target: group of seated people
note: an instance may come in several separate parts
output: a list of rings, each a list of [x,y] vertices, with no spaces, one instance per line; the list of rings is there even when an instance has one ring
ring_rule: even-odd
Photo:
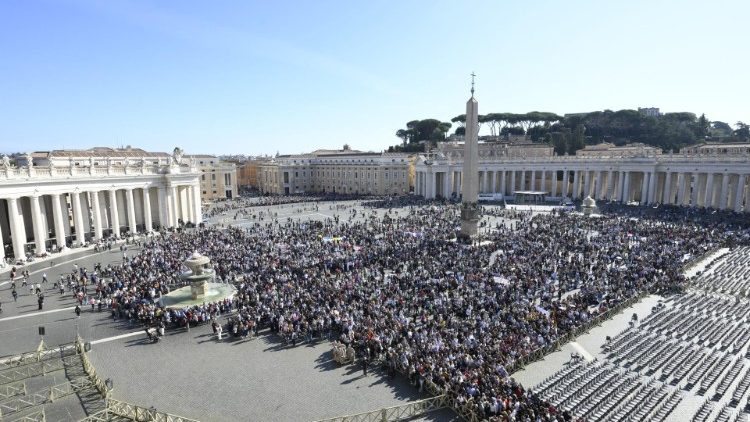
[[[316,226],[291,220],[238,228],[203,228],[157,236],[121,265],[108,267],[95,281],[97,295],[110,298],[115,315],[151,325],[164,321],[167,327],[203,323],[231,313],[226,326],[229,335],[247,338],[267,329],[289,344],[336,338],[347,357],[350,349],[363,358],[386,363],[390,371],[403,371],[416,386],[450,394],[454,406],[482,417],[503,420],[561,420],[565,415],[513,380],[510,374],[523,359],[593,321],[597,316],[644,292],[665,293],[679,289],[684,280],[681,270],[686,256],[697,257],[718,246],[749,243],[748,221],[724,219],[683,209],[663,207],[665,216],[648,212],[635,218],[628,209],[605,209],[608,218],[587,218],[568,213],[522,216],[512,228],[498,224],[486,237],[490,241],[470,248],[454,240],[460,214],[458,205],[423,206],[424,200],[371,201],[368,206],[382,208],[410,207],[406,217],[388,209],[380,221],[357,221],[354,214],[335,222],[332,218]],[[211,258],[219,280],[236,281],[237,293],[233,299],[186,308],[164,310],[158,297],[179,284],[182,261],[195,250]],[[327,242],[322,239],[335,237],[341,241]]]

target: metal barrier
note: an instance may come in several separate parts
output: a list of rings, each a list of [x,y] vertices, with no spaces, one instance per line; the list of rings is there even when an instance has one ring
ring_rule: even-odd
[[[384,408],[378,410],[357,414],[319,420],[315,422],[379,422],[407,420],[431,411],[449,407],[449,401],[447,396],[445,394],[438,396],[412,402],[401,405]]]
[[[46,422],[46,417],[44,409],[34,412],[19,418],[10,422]]]
[[[13,397],[0,402],[0,418],[4,418],[12,414],[17,413],[23,410],[42,405],[46,403],[53,402],[63,397],[73,394],[91,387],[91,382],[87,377],[83,376],[64,383],[49,387],[29,395],[19,396]]]
[[[15,383],[4,385],[0,388],[0,400],[3,400],[12,397],[21,395],[25,395],[27,393],[25,381]]]
[[[65,356],[71,352],[76,353],[76,344],[74,343],[64,344],[52,349],[46,349],[43,342],[41,342],[37,350],[32,352],[27,352],[16,355],[0,358],[0,370],[3,370],[36,363],[41,361]]]
[[[122,401],[110,398],[108,399],[106,408],[78,421],[81,422],[102,422],[111,420],[110,416],[115,416],[118,420],[123,418],[138,422],[199,422],[199,421],[158,411],[152,408],[147,408],[135,405]]]
[[[59,371],[65,369],[66,365],[79,359],[76,355],[58,359],[53,359],[43,360],[0,371],[0,385],[3,385],[26,379],[45,375],[49,373]]]

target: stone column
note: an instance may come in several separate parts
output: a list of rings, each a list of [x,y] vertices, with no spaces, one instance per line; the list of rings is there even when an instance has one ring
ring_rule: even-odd
[[[654,171],[650,172],[649,173],[649,178],[648,203],[652,204],[656,202],[656,191],[657,173]]]
[[[714,173],[708,173],[706,180],[704,200],[702,205],[706,207],[713,207],[713,197],[714,193],[713,189]]]
[[[179,201],[180,201],[177,186],[171,186],[169,189],[170,193],[169,197],[170,201],[172,216],[173,226],[178,227],[179,225],[179,220],[181,219]]]
[[[490,185],[489,184],[489,173],[486,169],[484,172],[484,176],[483,191],[488,194]]]
[[[100,206],[99,193],[98,191],[90,192],[92,200],[92,214],[94,217],[94,240],[101,240],[103,237],[103,232],[102,211]]]
[[[719,202],[717,208],[723,210],[727,208],[729,192],[728,188],[729,188],[729,173],[723,173],[721,183],[721,189],[719,197]]]
[[[691,183],[692,189],[690,199],[690,206],[694,207],[698,206],[698,196],[700,188],[699,187],[699,173],[692,173]]]
[[[167,195],[167,189],[161,186],[157,187],[157,203],[159,214],[159,221],[161,227],[166,228],[171,226],[169,216],[169,209]],[[419,177],[417,173],[417,181]]]
[[[580,195],[581,188],[580,171],[576,170],[574,174],[573,188],[572,199],[578,199]]]
[[[542,191],[546,192],[547,190],[547,171],[543,169],[543,170],[540,171],[540,191]]]
[[[35,244],[35,253],[38,257],[46,252],[45,243],[46,239],[40,206],[39,196],[37,195],[30,196],[31,212],[32,221]]]
[[[742,209],[745,190],[746,175],[740,174],[738,178],[737,184],[735,188],[734,202],[733,207],[735,212],[741,213]]]
[[[443,194],[444,198],[449,198],[451,197],[452,189],[452,177],[449,177],[452,175],[452,171],[447,171],[443,173]],[[192,206],[193,202],[191,202],[191,206],[194,210],[194,206]]]
[[[631,174],[628,170],[628,172],[624,172],[623,189],[623,198],[622,202],[626,204],[630,201],[631,197],[630,190],[630,184]]]
[[[112,232],[112,236],[119,238],[120,234],[120,229],[119,214],[117,200],[116,190],[112,189],[114,190],[109,190],[110,206],[110,217]]]
[[[61,200],[60,194],[52,194],[51,197],[53,212],[54,229],[55,233],[56,243],[58,250],[62,249],[66,247],[66,236],[65,231],[63,226],[63,222]]]
[[[125,204],[128,208],[128,229],[130,230],[130,234],[135,234],[139,231],[135,221],[135,203],[133,200],[133,189],[127,188],[125,191]]]
[[[607,178],[606,199],[611,200],[614,196],[614,171],[610,169],[607,176]]]
[[[679,172],[677,179],[677,204],[681,206],[685,205],[685,197],[687,190],[688,178],[684,172]]]
[[[671,184],[672,182],[671,172],[669,171],[665,173],[663,189],[662,190],[663,195],[661,201],[664,204],[671,204],[672,202]]]
[[[203,218],[201,206],[201,202],[200,189],[198,185],[194,185],[190,188],[193,190],[193,201],[192,205],[194,208],[194,214],[196,219],[195,223],[198,224],[202,221]]]
[[[516,185],[516,170],[512,170],[514,171],[511,171],[511,185],[509,193],[510,195],[514,195],[514,192],[517,190]]]
[[[563,177],[562,192],[562,196],[564,197],[568,197],[569,195],[569,170],[565,169],[564,172]]]
[[[83,210],[81,206],[80,196],[80,192],[73,192],[71,195],[73,211],[73,218],[76,234],[75,241],[76,239],[76,244],[81,245],[85,243],[85,237],[86,229],[83,223]]]
[[[144,220],[145,230],[146,234],[152,231],[153,227],[152,217],[151,213],[150,194],[150,187],[144,187],[142,191],[143,195]]]
[[[437,188],[437,174],[438,173],[433,170],[429,175],[430,179],[431,179],[430,184],[430,190],[431,198],[436,198]],[[183,187],[183,191],[186,191],[187,189]],[[183,205],[188,205],[184,203],[184,201],[183,200]],[[183,211],[185,211],[185,208],[183,208]]]
[[[530,189],[531,191],[535,191],[536,189],[536,171],[537,170],[533,169],[531,171],[531,182]]]
[[[557,196],[557,171],[553,169],[550,172],[550,181],[551,185],[550,190],[550,196],[555,197]]]
[[[27,241],[23,215],[18,203],[18,198],[8,198],[7,201],[8,205],[9,223],[14,254],[16,260],[26,260],[25,245],[26,241]]]
[[[497,173],[496,171],[492,171],[490,172],[491,176],[491,182],[490,186],[491,190],[491,193],[495,194],[497,192],[496,187],[497,177]]]
[[[582,196],[585,198],[586,197],[590,195],[591,195],[591,171],[587,169],[587,170],[584,171],[584,191]]]
[[[650,174],[644,171],[642,174],[641,192],[640,197],[640,203],[641,205],[649,203],[648,202],[648,181],[649,177],[647,176]]]
[[[500,173],[500,188],[499,193],[500,193],[504,195],[506,194],[506,172],[507,171],[503,170]]]

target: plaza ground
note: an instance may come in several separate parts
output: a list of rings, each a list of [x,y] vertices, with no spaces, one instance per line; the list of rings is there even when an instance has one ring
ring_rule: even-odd
[[[0,296],[3,312],[0,316],[0,355],[6,356],[36,349],[40,341],[38,326],[46,327],[45,344],[52,345],[71,342],[77,333],[92,344],[91,359],[100,377],[114,380],[114,398],[203,421],[261,420],[297,421],[322,419],[372,410],[404,403],[426,397],[399,375],[392,380],[377,371],[363,377],[360,366],[339,366],[333,361],[327,341],[285,348],[278,337],[263,331],[257,339],[243,341],[229,340],[217,341],[208,324],[186,330],[168,331],[163,341],[155,344],[147,343],[141,328],[122,321],[113,321],[107,311],[97,312],[84,305],[80,319],[74,313],[75,301],[68,292],[62,296],[52,286],[59,276],[71,272],[74,263],[92,270],[97,261],[103,265],[121,263],[123,255],[116,246],[112,251],[100,252],[73,250],[64,258],[58,255],[29,265],[32,283],[39,283],[44,272],[50,281],[43,287],[46,297],[43,311],[37,311],[36,297],[18,283],[20,295],[17,302],[12,301],[7,272],[0,274]],[[601,358],[601,346],[607,336],[614,336],[626,329],[633,313],[644,319],[663,297],[649,296],[541,360],[517,372],[514,377],[527,387],[532,387],[563,366],[574,351],[588,359]],[[257,223],[249,215],[262,210],[275,213],[278,220],[320,221],[337,216],[343,221],[348,219],[352,209],[356,210],[358,222],[369,219],[372,214],[382,217],[386,210],[361,207],[355,200],[320,204],[317,210],[310,204],[256,207],[245,217],[234,219],[235,211],[209,218],[209,224],[249,226]],[[92,405],[78,397],[59,404],[48,412],[48,420],[70,421],[79,419]],[[669,418],[674,421],[689,419],[700,404],[699,397],[685,399]],[[449,409],[425,416],[423,420],[452,420],[457,418]],[[496,217],[485,219],[487,231],[496,224],[512,225],[512,220]],[[393,208],[401,215],[409,212],[408,208]],[[130,246],[128,255],[137,254],[137,248]],[[347,209],[336,209],[336,205],[344,205]]]

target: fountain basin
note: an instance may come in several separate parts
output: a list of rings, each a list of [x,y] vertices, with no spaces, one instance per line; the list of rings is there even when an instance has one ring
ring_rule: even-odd
[[[234,285],[222,283],[201,283],[205,292],[199,296],[194,298],[193,291],[193,286],[189,285],[176,289],[161,297],[161,305],[167,308],[180,308],[197,305],[205,303],[217,302],[229,298],[233,298],[237,291]]]

